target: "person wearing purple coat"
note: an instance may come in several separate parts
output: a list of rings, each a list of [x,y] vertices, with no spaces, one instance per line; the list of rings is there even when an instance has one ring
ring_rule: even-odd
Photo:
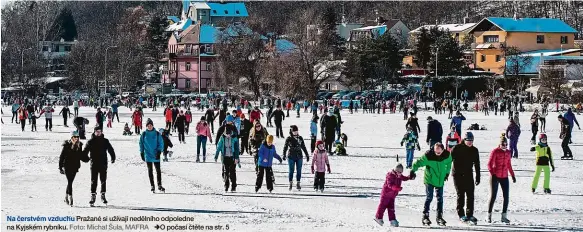
[[[510,147],[511,154],[513,158],[518,158],[518,154],[517,145],[519,137],[521,132],[520,128],[512,118],[511,117],[509,126],[507,127],[505,135],[510,141],[509,145]]]
[[[404,176],[402,172],[403,172],[403,164],[398,163],[396,167],[388,173],[387,173],[384,185],[383,186],[380,198],[380,202],[376,212],[375,219],[374,219],[378,224],[382,226],[384,224],[383,220],[383,216],[384,212],[388,209],[388,215],[390,222],[391,226],[398,227],[398,221],[396,220],[395,209],[395,200],[398,194],[402,189],[401,185],[402,181],[413,179],[411,176]]]

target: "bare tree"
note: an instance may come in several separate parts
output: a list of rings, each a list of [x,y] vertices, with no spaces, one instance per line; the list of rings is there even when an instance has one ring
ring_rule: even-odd
[[[541,67],[539,76],[541,85],[541,87],[547,88],[553,97],[557,98],[561,97],[562,93],[561,86],[567,82],[565,77],[564,68],[560,66],[552,65],[546,65]]]
[[[500,68],[504,68],[504,77],[506,82],[507,88],[512,88],[519,90],[525,86],[526,84],[525,78],[520,78],[520,75],[532,64],[533,60],[533,56],[524,55],[522,51],[515,47],[510,46],[503,49],[503,53],[505,64]]]

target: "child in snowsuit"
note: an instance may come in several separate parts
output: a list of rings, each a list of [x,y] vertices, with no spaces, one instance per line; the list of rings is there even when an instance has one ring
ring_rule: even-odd
[[[132,132],[128,124],[129,123],[125,123],[123,134],[124,136],[128,135],[132,135]]]
[[[461,143],[461,140],[459,135],[456,130],[456,126],[452,126],[451,130],[447,137],[446,136],[447,150],[450,151],[455,146]]]
[[[164,145],[163,155],[164,155],[163,161],[166,162],[168,162],[168,155],[170,154],[171,157],[171,152],[168,151],[168,147],[172,148],[173,146],[173,145],[169,137],[169,129],[165,129],[161,128],[160,131],[159,131],[162,136]]]
[[[417,137],[414,132],[411,126],[407,126],[407,132],[403,137],[402,142],[401,140],[401,145],[402,147],[405,142],[406,144],[406,168],[411,168],[413,161],[415,148],[417,148],[420,152],[420,148]]]
[[[282,159],[277,153],[276,148],[273,144],[273,135],[267,135],[265,142],[263,142],[258,152],[258,164],[257,162],[258,169],[255,188],[255,192],[258,192],[262,185],[264,173],[265,173],[265,177],[268,191],[272,193],[273,187],[273,175],[272,164],[273,158],[277,158],[281,165]]]
[[[549,165],[554,173],[555,167],[552,158],[551,150],[547,143],[547,138],[546,134],[540,134],[539,138],[539,142],[536,146],[531,148],[531,151],[535,151],[536,159],[536,169],[534,177],[532,184],[532,192],[534,193],[538,184],[538,181],[540,176],[540,172],[544,170],[544,192],[549,194],[551,193],[550,186],[550,172]]]
[[[314,188],[317,192],[318,190],[322,192],[324,191],[325,179],[325,172],[327,167],[328,173],[331,173],[327,152],[324,146],[323,141],[319,140],[316,143],[317,150],[313,153],[311,169],[312,174],[315,174],[314,179]]]
[[[346,150],[344,144],[338,140],[335,141],[336,147],[335,154],[339,155],[340,156],[347,156]]]
[[[384,224],[383,220],[383,216],[384,212],[388,209],[388,215],[391,225],[391,226],[398,227],[399,225],[396,219],[395,210],[395,200],[398,194],[402,189],[401,185],[402,181],[406,181],[412,179],[411,176],[405,176],[402,174],[403,170],[403,166],[399,163],[394,169],[387,173],[386,177],[385,182],[382,189],[379,206],[378,206],[375,218],[375,220],[378,224],[382,226]]]

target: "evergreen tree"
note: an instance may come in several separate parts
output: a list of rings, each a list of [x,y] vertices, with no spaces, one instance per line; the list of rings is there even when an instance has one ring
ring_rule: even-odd
[[[430,60],[430,68],[435,69],[437,61],[437,70],[439,76],[450,75],[458,75],[466,73],[468,71],[463,58],[463,53],[462,49],[451,35],[449,31],[436,30],[434,33],[432,29],[432,36],[437,36],[432,38],[435,41],[433,46],[432,53]]]
[[[328,53],[332,55],[332,59],[338,59],[344,55],[345,51],[345,42],[343,38],[338,34],[336,29],[338,20],[338,17],[336,13],[333,8],[329,7],[324,12],[321,17],[322,19],[323,25],[321,25],[322,33],[320,36],[320,44],[325,47]]]
[[[62,38],[66,41],[72,41],[77,39],[77,30],[75,22],[71,10],[67,8],[63,8],[54,22],[45,39],[49,41],[56,41]]]
[[[429,63],[431,58],[431,51],[432,39],[430,35],[428,30],[424,28],[421,28],[420,34],[418,35],[416,39],[417,43],[415,45],[414,51],[414,55],[417,59],[415,60],[415,64],[420,67],[424,69],[427,69]]]
[[[148,46],[149,50],[152,57],[156,57],[158,54],[163,53],[167,45],[170,34],[164,30],[168,27],[168,21],[160,15],[155,15],[150,22],[147,29],[148,39],[149,37]]]

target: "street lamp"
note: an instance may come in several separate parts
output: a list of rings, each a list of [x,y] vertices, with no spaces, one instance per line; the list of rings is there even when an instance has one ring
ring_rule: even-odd
[[[105,90],[104,94],[107,94],[107,52],[109,48],[117,48],[117,46],[110,46],[106,48],[105,55],[104,73],[105,85]]]
[[[28,48],[21,50],[21,71],[20,80],[21,84],[25,84],[23,82],[23,57],[24,51],[32,49],[32,47]]]

